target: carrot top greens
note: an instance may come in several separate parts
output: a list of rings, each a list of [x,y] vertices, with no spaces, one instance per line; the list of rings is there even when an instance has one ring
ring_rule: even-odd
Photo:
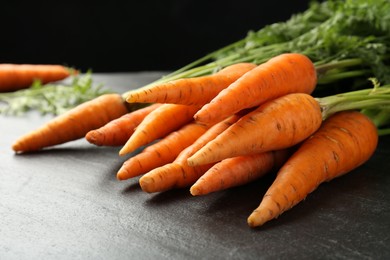
[[[74,76],[70,84],[43,84],[39,81],[34,82],[31,88],[13,92],[3,93],[0,94],[0,114],[19,115],[31,110],[36,110],[44,114],[51,114],[58,115],[84,102],[92,99],[96,97],[109,92],[108,90],[104,90],[102,85],[93,85],[92,72],[89,71],[82,76],[78,75]]]
[[[234,63],[241,62],[252,62],[258,64],[262,63],[279,54],[287,52],[294,52],[305,54],[315,63],[318,73],[318,86],[333,84],[345,79],[352,81],[349,85],[353,88],[360,87],[362,82],[369,77],[375,77],[384,84],[390,83],[390,53],[389,49],[390,43],[390,2],[386,0],[329,0],[321,3],[313,2],[305,12],[296,14],[286,21],[269,25],[257,31],[250,31],[245,38],[219,49],[175,71],[150,84],[151,85],[185,77],[191,77],[210,74]],[[347,90],[343,87],[342,92]]]
[[[317,98],[321,108],[323,118],[325,119],[338,112],[349,110],[358,110],[370,117],[370,118],[377,127],[379,135],[385,135],[390,134],[390,84],[380,86],[378,80],[374,78],[369,79],[373,82],[373,88],[369,88],[352,91],[319,98]]]
[[[383,84],[390,84],[390,0],[329,0],[321,2],[313,1],[306,11],[294,15],[286,21],[268,25],[256,31],[249,31],[246,37],[210,53],[191,63],[147,85],[146,87],[178,79],[208,75],[216,72],[230,65],[241,62],[248,62],[260,64],[277,55],[288,52],[300,53],[309,57],[315,65],[318,76],[318,82],[315,92],[316,96],[334,94],[364,88],[366,79],[370,77],[375,77]],[[15,94],[0,94],[0,101],[7,105],[0,107],[0,113],[19,114],[32,109],[47,113],[59,114],[68,109],[104,93],[101,88],[92,88],[91,75],[87,73],[86,78],[78,78],[72,83],[73,87],[69,87],[48,84],[44,87],[37,82],[31,89],[15,92]],[[122,95],[125,100],[129,94],[130,90]],[[327,93],[321,93],[323,89]]]

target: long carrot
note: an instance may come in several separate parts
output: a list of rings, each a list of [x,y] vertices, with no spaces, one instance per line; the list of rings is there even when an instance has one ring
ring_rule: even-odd
[[[279,55],[260,65],[246,73],[228,87],[220,92],[211,102],[205,105],[195,114],[194,118],[200,122],[206,123],[222,121],[220,120],[243,109],[257,106],[265,102],[290,93],[312,93],[317,83],[317,77],[314,65],[309,58],[304,55],[295,53],[288,53]]]
[[[87,133],[85,137],[87,141],[93,144],[100,146],[117,146],[124,145],[133,133],[135,129],[149,113],[158,108],[162,104],[153,104],[128,113],[120,117],[109,122],[105,125],[97,129],[92,130]]]
[[[258,154],[234,157],[223,160],[221,162],[217,163],[206,172],[191,186],[190,191],[193,196],[203,195],[237,186],[246,184],[255,180],[274,170],[277,170],[286,160],[289,154],[289,153],[285,148],[284,150],[272,151]]]
[[[190,106],[174,104],[164,104],[148,114],[135,130],[134,132],[119,152],[120,155],[124,155],[133,151],[156,140],[165,136],[171,132],[176,130],[182,126],[192,121],[194,113],[200,108],[196,106]]]
[[[310,193],[316,189],[322,183],[331,180],[353,170],[365,162],[371,157],[375,150],[377,145],[378,139],[377,131],[375,126],[368,117],[359,112],[353,111],[348,111],[335,114],[327,119],[321,127],[312,137],[307,139],[294,154],[293,154],[279,171],[276,178],[264,196],[260,204],[248,218],[248,222],[249,226],[254,227],[260,226],[270,220],[275,218],[301,201]]]
[[[84,137],[87,132],[100,127],[112,120],[126,114],[128,110],[121,96],[117,94],[106,94],[82,104],[56,117],[37,129],[26,134],[15,141],[12,147],[15,152],[27,152],[36,151],[46,147],[64,143],[69,141],[78,139]]]
[[[180,79],[148,87],[135,90],[130,92],[127,98],[127,102],[152,103],[170,103],[190,105],[204,105],[217,95],[221,90],[227,87],[245,73],[256,67],[256,65],[252,63],[237,63],[227,67],[214,74],[198,77]]]
[[[42,84],[56,81],[64,79],[71,75],[71,70],[66,67],[61,65],[43,64],[0,64],[0,92],[5,92],[14,91],[31,86],[34,80],[40,80]]]
[[[130,158],[126,161],[124,163],[117,173],[117,180],[125,180],[145,173],[157,167],[173,162],[179,153],[187,147],[191,145],[194,141],[206,131],[208,127],[193,122],[184,126],[178,130],[171,133],[159,141],[147,147],[140,153]]]
[[[275,150],[279,150],[290,147],[302,141],[315,132],[320,126],[322,122],[322,117],[319,103],[314,98],[307,94],[301,93],[293,93],[267,102],[260,106],[255,110],[247,114],[213,140],[208,143],[188,159],[188,164],[192,166],[214,162],[233,157],[258,153]]]

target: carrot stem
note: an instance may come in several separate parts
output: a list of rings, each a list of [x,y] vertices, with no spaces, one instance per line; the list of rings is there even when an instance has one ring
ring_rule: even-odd
[[[390,85],[385,85],[385,86],[359,90],[342,93],[317,99],[321,107],[322,115],[324,119],[335,113],[346,110],[351,110],[374,109],[372,108],[381,109],[390,109]]]

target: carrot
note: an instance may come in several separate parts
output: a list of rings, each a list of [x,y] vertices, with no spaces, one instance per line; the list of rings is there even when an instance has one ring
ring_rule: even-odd
[[[320,126],[322,122],[322,116],[319,103],[314,98],[307,94],[301,93],[295,93],[283,96],[265,103],[253,111],[248,113],[218,136],[203,147],[188,159],[188,164],[192,166],[220,161],[227,158],[264,152],[284,149],[292,146],[302,141],[315,132]]]
[[[60,65],[42,64],[0,64],[0,92],[5,92],[14,91],[25,88],[30,87],[35,80],[40,80],[42,84],[43,84],[64,79],[71,75],[71,70],[68,68]]]
[[[117,94],[106,94],[82,104],[56,117],[37,129],[21,137],[15,141],[12,147],[15,152],[27,152],[36,151],[46,147],[64,143],[69,141],[78,139],[84,137],[87,132],[100,127],[112,120],[119,117],[128,112],[126,105],[121,96]]]
[[[120,117],[109,122],[105,125],[98,129],[95,129],[88,132],[85,137],[87,141],[93,144],[100,146],[115,146],[124,145],[133,133],[135,129],[142,121],[147,115],[162,104],[153,104],[148,106],[128,113]]]
[[[335,114],[327,119],[321,127],[312,137],[307,139],[283,166],[279,171],[276,178],[273,183],[267,191],[257,209],[255,209],[248,219],[249,226],[254,227],[260,226],[270,220],[275,218],[301,201],[322,183],[333,179],[351,171],[367,161],[371,157],[375,150],[377,145],[378,139],[377,131],[375,126],[368,117],[359,112],[353,111],[348,111]]]
[[[196,113],[194,117],[197,121],[205,123],[216,122],[243,109],[257,106],[265,102],[290,93],[305,93],[310,94],[314,90],[317,80],[316,71],[314,65],[309,58],[301,54],[293,53],[289,53],[279,55],[260,65],[246,73],[221,92],[207,104],[206,104]]]
[[[139,181],[141,187],[143,191],[150,193],[166,191],[175,188],[182,188],[187,187],[191,185],[205,172],[210,168],[213,164],[202,165],[193,167],[188,166],[187,162],[178,162],[174,161],[173,163],[167,164],[160,167],[154,169],[150,171],[141,177]]]
[[[117,174],[117,180],[125,180],[145,173],[155,168],[174,161],[174,160],[181,151],[190,145],[207,130],[206,126],[192,122],[173,132],[159,141],[147,147],[140,153],[128,159],[121,167]]]
[[[165,136],[171,132],[192,121],[194,113],[200,108],[196,106],[191,106],[172,104],[164,104],[156,109],[146,116],[142,122],[137,127],[132,135],[119,152],[120,155],[124,155],[128,153],[132,152],[140,147]]]
[[[226,159],[216,164],[205,173],[191,186],[190,191],[193,196],[204,195],[214,192],[249,183],[280,167],[285,161],[289,154],[287,150],[277,150],[279,151],[274,151],[251,155],[241,156]]]
[[[169,82],[138,89],[130,92],[127,98],[127,102],[137,102],[141,103],[145,102],[160,103],[170,103],[190,105],[203,105],[210,101],[214,97],[223,89],[227,87],[245,73],[250,70],[256,67],[256,65],[252,63],[237,63],[227,67],[214,74],[198,77],[186,78],[170,81]]]

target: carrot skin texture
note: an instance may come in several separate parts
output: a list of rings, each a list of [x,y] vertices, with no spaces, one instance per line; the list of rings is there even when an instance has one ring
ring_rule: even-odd
[[[133,133],[135,129],[149,113],[161,105],[162,104],[153,104],[148,106],[128,113],[120,117],[109,122],[103,126],[98,129],[95,129],[88,132],[85,137],[87,141],[98,146],[117,146],[124,145]]]
[[[190,193],[195,196],[207,194],[246,184],[255,180],[274,170],[278,169],[286,160],[289,154],[288,150],[277,150],[279,151],[274,151],[251,155],[241,156],[226,159],[215,164],[196,181],[190,188]]]
[[[146,147],[142,152],[130,158],[126,161],[124,163],[117,174],[117,180],[125,180],[145,173],[157,167],[173,162],[179,153],[187,147],[189,146],[200,136],[207,130],[207,126],[194,123],[189,123],[178,130],[173,132],[158,142]]]
[[[182,188],[190,186],[212,166],[212,164],[191,167],[185,162],[178,162],[174,161],[173,163],[167,164],[153,170],[147,173],[140,178],[139,182],[141,187],[143,191],[150,193],[161,192],[176,188]]]
[[[128,110],[125,103],[119,94],[106,94],[86,102],[54,118],[37,129],[30,132],[16,140],[12,146],[12,149],[16,152],[30,152],[37,151],[46,147],[60,144],[81,138],[89,131],[100,127],[112,120],[126,114]]]
[[[167,135],[193,120],[193,116],[195,112],[200,108],[196,106],[190,106],[174,104],[164,104],[147,115],[144,119],[138,126],[125,144],[119,152],[119,155],[124,155],[132,152],[139,148]]]
[[[134,102],[143,103],[141,102],[164,103],[171,103],[189,105],[203,105],[210,101],[214,97],[223,89],[227,87],[245,73],[250,70],[256,67],[256,65],[252,63],[238,63],[227,67],[214,74],[200,77],[180,79],[157,85],[152,86],[147,88],[143,88],[130,92],[126,100],[130,103]]]
[[[65,67],[60,65],[42,64],[0,64],[0,92],[7,92],[14,91],[25,88],[30,87],[35,80],[40,80],[42,84],[62,80],[66,78],[72,74],[69,69]]]
[[[295,53],[285,53],[277,56],[251,70],[234,82],[228,87],[220,92],[210,103],[206,104],[195,114],[194,118],[198,121],[204,123],[216,122],[243,109],[257,106],[265,102],[290,93],[304,93],[311,94],[316,86],[317,78],[315,67],[309,58],[304,55]]]
[[[234,115],[214,125],[210,126],[209,126],[208,130],[188,147],[180,153],[176,159],[176,161],[187,161],[187,159],[195,153],[201,148],[209,142],[214,139],[221,133],[238,120],[239,120],[240,116],[241,115]]]
[[[258,208],[254,210],[248,218],[248,225],[251,227],[257,227],[272,219],[276,218],[282,213],[296,205],[317,188],[321,183],[326,182],[343,175],[363,164],[372,156],[376,148],[378,141],[378,136],[376,128],[369,118],[361,113],[356,111],[345,111],[334,115],[328,118],[317,132],[302,143],[298,150],[291,156],[278,172],[274,181],[264,196]]]
[[[316,100],[308,94],[300,93],[293,93],[278,98],[265,103],[253,111],[245,115],[213,140],[208,143],[188,159],[188,164],[192,166],[220,161],[227,158],[289,148],[297,144],[305,139],[315,132],[320,126],[322,122],[322,118],[320,106]]]

